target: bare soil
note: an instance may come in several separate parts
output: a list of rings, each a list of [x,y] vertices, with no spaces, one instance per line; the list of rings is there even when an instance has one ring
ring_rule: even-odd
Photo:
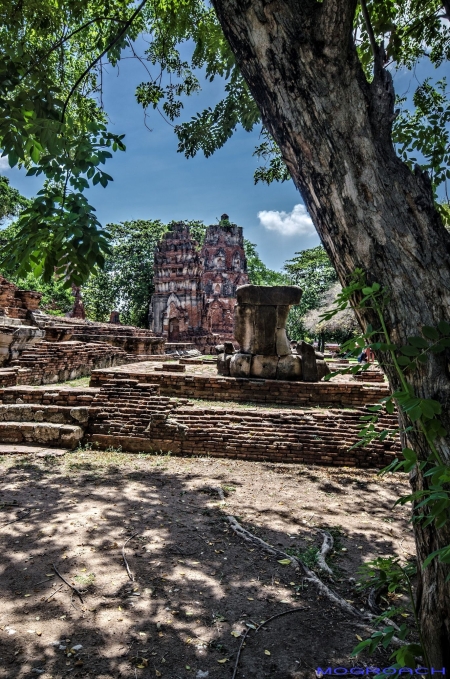
[[[230,528],[225,515],[235,515],[245,528],[282,550],[294,549],[312,563],[323,538],[317,527],[330,529],[335,538],[335,549],[328,562],[334,571],[333,581],[322,579],[358,608],[366,608],[365,596],[356,594],[352,580],[362,562],[380,555],[410,556],[414,551],[408,508],[392,508],[398,496],[409,491],[405,476],[378,477],[374,471],[257,463],[204,458],[181,458],[78,451],[55,457],[5,455],[0,458],[1,601],[0,620],[0,679],[35,677],[58,679],[64,677],[210,679],[231,677],[244,630],[251,629],[242,653],[236,677],[276,679],[314,677],[317,667],[388,666],[387,656],[349,658],[359,638],[369,635],[356,621],[324,597],[291,566],[279,564],[278,559],[243,541]],[[275,619],[255,634],[253,626],[291,608],[296,611]],[[55,574],[52,565],[81,593],[83,601]],[[227,503],[223,505],[213,487],[224,488]],[[122,555],[122,546],[133,578],[128,576]]]

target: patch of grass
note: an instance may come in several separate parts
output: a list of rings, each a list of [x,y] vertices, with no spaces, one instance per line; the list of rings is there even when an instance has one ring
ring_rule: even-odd
[[[307,410],[306,406],[279,404],[272,404],[256,402],[225,401],[201,399],[186,399],[191,403],[200,407],[216,408],[222,410],[235,412],[237,410],[246,410],[250,409],[265,410],[277,410],[275,411],[283,410],[287,411],[294,410]]]
[[[334,544],[333,549],[333,553],[341,550],[343,546],[342,541],[342,537],[344,536],[344,532],[341,526],[336,526],[332,527],[328,527],[323,529],[326,530],[330,533],[333,538]]]
[[[107,454],[112,453],[122,453],[122,446],[114,447],[115,446],[110,446],[106,448],[104,452]]]
[[[75,582],[80,585],[84,587],[88,587],[94,583],[96,577],[94,573],[81,573],[80,575],[76,575],[74,578]]]
[[[160,453],[156,453],[152,456],[155,458],[154,465],[158,467],[164,467],[167,463],[172,453],[169,450],[166,454],[162,451],[158,452]]]
[[[285,550],[288,555],[293,556],[302,561],[305,565],[313,570],[317,563],[317,559],[320,549],[316,545],[312,545],[303,549],[295,547],[290,547]],[[341,556],[340,552],[342,548],[342,537],[344,533],[341,526],[327,527],[329,526],[322,526],[322,529],[330,533],[333,538],[334,543],[332,552],[329,556],[334,557]],[[336,570],[334,564],[328,564],[333,568],[334,572]]]
[[[294,556],[303,562],[308,568],[313,569],[317,562],[317,557],[319,553],[319,548],[313,545],[304,549],[292,548],[288,548],[284,551],[290,556]]]
[[[90,382],[90,376],[85,376],[83,377],[78,378],[71,380],[69,380],[65,382],[58,383],[57,386],[84,387],[88,387]]]

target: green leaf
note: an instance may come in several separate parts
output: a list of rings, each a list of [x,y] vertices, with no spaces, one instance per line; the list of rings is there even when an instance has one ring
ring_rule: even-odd
[[[416,347],[408,345],[407,345],[403,347],[400,347],[400,351],[406,356],[414,357],[415,356],[419,355],[420,351]]]
[[[428,348],[428,342],[423,338],[419,336],[411,336],[413,337],[408,337],[408,343],[415,347],[424,349]]]
[[[353,657],[357,655],[363,650],[369,646],[372,642],[372,639],[369,638],[359,643],[352,651],[350,657]]]
[[[438,324],[438,328],[440,332],[444,335],[450,335],[450,323],[446,321],[440,321]]]
[[[418,420],[422,415],[422,408],[419,406],[417,406],[407,411],[408,416],[411,421],[414,422]]]
[[[393,401],[391,400],[390,400],[386,402],[385,406],[386,410],[389,414],[393,414],[395,411],[395,405]]]
[[[433,327],[429,326],[423,326],[422,329],[422,334],[427,338],[433,340],[438,340],[439,338],[439,334],[437,330]]]
[[[431,352],[436,354],[441,353],[447,348],[450,347],[450,338],[441,338],[436,344],[431,346],[430,349]]]
[[[407,461],[416,463],[417,461],[417,456],[415,452],[411,449],[407,448],[402,448],[402,453]]]

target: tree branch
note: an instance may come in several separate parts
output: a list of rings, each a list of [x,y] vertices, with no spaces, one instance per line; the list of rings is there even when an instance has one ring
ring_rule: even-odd
[[[327,35],[327,46],[332,45],[338,49],[339,54],[344,54],[346,42],[352,33],[354,18],[358,0],[324,0],[320,6],[320,21],[316,31],[316,35]]]
[[[450,21],[450,0],[441,0],[442,4],[443,7],[445,11],[445,15],[442,17]]]
[[[363,15],[366,26],[366,28],[371,46],[374,59],[376,61],[378,54],[378,47],[376,42],[374,33],[370,18],[370,16],[367,5],[366,0],[360,0]]]
[[[139,5],[114,39],[93,62],[91,62],[72,87],[64,103],[61,118],[61,122],[64,122],[65,113],[69,102],[72,96],[82,81],[90,71],[107,53],[120,39],[125,33],[146,3],[148,0],[143,0]]]
[[[59,40],[33,64],[33,67],[26,72],[23,77],[22,80],[34,70],[34,68],[40,64],[45,59],[54,51],[77,34],[94,23],[98,21],[116,21],[122,23],[125,21],[114,17],[96,17],[92,19]]]

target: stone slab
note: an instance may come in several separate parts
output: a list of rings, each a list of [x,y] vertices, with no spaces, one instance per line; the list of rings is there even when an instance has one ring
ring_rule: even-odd
[[[61,449],[53,448],[51,449],[39,446],[10,444],[0,444],[0,455],[15,454],[36,455],[37,457],[56,456],[61,456],[69,452],[65,449]]]
[[[66,424],[57,424],[46,422],[37,423],[35,422],[22,422],[9,421],[5,422],[0,422],[0,441],[5,444],[39,444],[58,448],[63,446],[68,449],[74,449],[82,438],[84,432],[80,427]]]
[[[301,288],[297,286],[260,286],[251,284],[238,287],[236,293],[237,303],[240,304],[262,306],[270,305],[277,306],[281,305],[286,306],[295,305],[300,303],[302,292]]]
[[[276,379],[277,374],[278,356],[255,355],[252,358],[251,368],[250,372],[251,376],[263,379]]]
[[[279,358],[277,369],[277,380],[302,380],[302,358],[298,355],[290,354]]]
[[[237,378],[246,378],[250,376],[251,363],[252,357],[250,354],[240,353],[236,353],[231,357],[230,366],[230,376]]]
[[[175,363],[162,363],[164,364],[155,366],[155,370],[158,371],[181,372],[185,372],[186,370],[186,366],[181,364]]]
[[[303,341],[301,344],[300,352],[302,357],[302,364],[303,380],[306,382],[318,382],[319,378],[317,364],[314,347],[311,345]]]

